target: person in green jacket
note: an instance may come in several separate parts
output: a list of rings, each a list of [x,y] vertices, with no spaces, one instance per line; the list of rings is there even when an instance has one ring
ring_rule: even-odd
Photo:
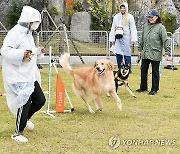
[[[141,68],[141,79],[140,88],[135,91],[139,92],[143,92],[148,90],[147,80],[148,74],[149,65],[151,62],[152,70],[152,85],[151,90],[148,95],[155,95],[159,89],[159,69],[160,61],[162,60],[163,48],[165,49],[166,57],[167,59],[168,57],[166,56],[170,55],[170,43],[168,38],[166,29],[162,24],[157,10],[153,9],[148,12],[147,18],[148,22],[147,23],[143,25],[142,35],[139,42],[138,49],[142,59]]]

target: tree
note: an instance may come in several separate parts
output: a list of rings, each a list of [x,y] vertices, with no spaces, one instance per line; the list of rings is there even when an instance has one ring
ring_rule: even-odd
[[[23,9],[23,5],[22,1],[14,0],[13,0],[10,7],[9,8],[6,15],[7,21],[8,24],[10,28],[11,28],[16,25],[21,13],[22,7]]]
[[[88,0],[89,6],[89,12],[91,13],[92,17],[92,21],[93,21],[92,25],[92,29],[95,30],[104,30],[109,31],[111,26],[112,20],[112,10],[114,13],[114,15],[118,5],[118,4],[114,2],[116,1],[106,0]],[[113,1],[113,5],[112,3]],[[112,9],[113,7],[113,11]]]
[[[162,12],[161,13],[162,22],[166,28],[167,31],[173,33],[174,33],[174,32],[176,29],[176,16],[170,13],[166,13]]]

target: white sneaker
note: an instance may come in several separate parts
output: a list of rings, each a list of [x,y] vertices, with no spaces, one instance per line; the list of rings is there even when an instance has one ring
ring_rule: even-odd
[[[32,130],[34,129],[34,124],[29,120],[28,119],[26,126],[27,129]]]
[[[12,139],[18,142],[28,142],[28,139],[22,135],[18,135],[14,134],[16,135],[12,135],[11,138]]]

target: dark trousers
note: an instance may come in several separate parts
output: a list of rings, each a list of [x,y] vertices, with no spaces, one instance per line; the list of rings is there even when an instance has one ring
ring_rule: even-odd
[[[41,109],[44,104],[45,104],[46,100],[42,90],[38,82],[36,80],[34,84],[35,87],[34,92],[31,94],[29,99],[26,104],[18,109],[16,123],[16,131],[14,131],[18,134],[22,134],[24,129],[26,126],[27,120],[31,118],[34,113]]]
[[[140,89],[144,90],[148,90],[147,79],[148,81],[148,73],[149,65],[151,62],[152,70],[152,84],[151,91],[156,91],[156,93],[159,89],[159,67],[160,61],[155,61],[147,59],[142,59],[141,68],[141,80]]]
[[[118,66],[119,69],[121,66],[122,61],[123,63],[123,55],[117,54],[116,53],[116,57]],[[125,56],[124,54],[124,58],[125,64],[131,64],[131,56]]]

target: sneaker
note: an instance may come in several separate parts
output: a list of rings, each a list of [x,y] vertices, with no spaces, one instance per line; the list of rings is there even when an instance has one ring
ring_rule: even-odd
[[[27,129],[32,130],[34,129],[34,124],[29,120],[28,119],[26,126]]]
[[[137,89],[136,92],[144,92],[148,90]]]
[[[15,134],[11,136],[11,140],[12,139],[18,142],[28,142],[28,139],[22,135],[19,135]]]

